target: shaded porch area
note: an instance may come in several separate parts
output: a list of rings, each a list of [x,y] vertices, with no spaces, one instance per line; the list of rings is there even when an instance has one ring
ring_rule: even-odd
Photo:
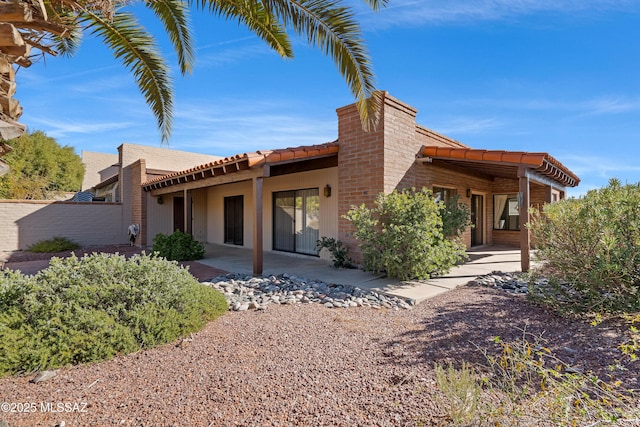
[[[264,276],[286,273],[311,280],[350,285],[420,302],[467,283],[478,276],[488,274],[494,271],[513,272],[520,271],[520,250],[508,247],[496,246],[476,247],[468,252],[469,261],[462,265],[454,267],[449,274],[426,281],[400,281],[392,278],[376,276],[358,269],[335,269],[329,261],[313,257],[270,251],[264,251]],[[253,253],[251,249],[226,245],[206,244],[205,258],[197,262],[225,271],[249,275],[253,275]]]
[[[482,241],[486,244],[504,244],[513,245],[520,248],[520,271],[528,271],[531,265],[531,251],[532,241],[530,232],[527,226],[530,220],[530,211],[532,207],[541,208],[546,204],[561,200],[566,197],[566,188],[578,186],[580,180],[576,175],[549,154],[495,150],[483,150],[467,148],[455,148],[436,146],[425,146],[415,161],[426,166],[430,173],[444,175],[443,170],[451,176],[459,175],[469,177],[469,182],[466,188],[466,195],[471,201],[471,207],[473,230],[481,230],[486,227],[485,240],[480,236],[474,240]],[[480,202],[480,208],[475,209],[474,199],[478,195],[486,203],[484,211]],[[482,187],[474,188],[472,182],[485,182]],[[482,215],[473,215],[476,211],[485,213],[484,221]],[[473,219],[480,217],[480,223]],[[470,245],[474,245],[473,237]]]

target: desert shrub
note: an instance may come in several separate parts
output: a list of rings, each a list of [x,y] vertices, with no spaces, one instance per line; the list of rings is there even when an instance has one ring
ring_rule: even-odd
[[[180,261],[195,260],[203,258],[205,253],[204,245],[196,240],[189,234],[177,230],[170,235],[159,233],[154,237],[152,251],[160,256],[170,260]]]
[[[447,368],[437,363],[434,367],[436,382],[441,393],[437,399],[440,406],[445,409],[449,418],[453,425],[465,425],[472,421],[477,414],[481,395],[482,388],[478,379],[478,372],[470,365],[464,361],[460,369],[456,369],[450,362]]]
[[[361,243],[364,270],[376,272],[385,272],[390,276],[404,280],[413,279],[425,279],[447,272],[452,266],[466,257],[464,245],[457,239],[450,239],[444,233],[442,216],[443,204],[434,200],[431,191],[424,189],[418,191],[414,189],[395,191],[387,195],[379,194],[372,209],[363,205],[351,209],[345,217],[350,220],[355,228],[354,235]]]
[[[583,198],[565,200],[545,206],[543,212],[534,213],[530,226],[538,251],[538,258],[545,262],[546,273],[551,277],[550,285],[534,292],[542,302],[564,301],[565,307],[556,307],[578,312],[614,312],[637,311],[640,307],[640,184],[622,186],[618,180],[611,180],[607,187],[589,191]]]
[[[353,268],[353,263],[348,254],[348,249],[341,241],[334,238],[329,238],[324,236],[316,242],[316,249],[319,251],[326,248],[330,253],[333,260],[333,264],[335,268]]]
[[[120,353],[128,353],[171,341],[200,329],[204,324],[227,310],[227,304],[222,294],[201,284],[189,274],[188,270],[162,258],[145,255],[136,255],[129,259],[119,255],[93,254],[80,259],[74,256],[65,259],[53,258],[49,267],[34,276],[25,276],[17,272],[8,271],[0,273],[0,375],[25,372],[108,359]]]
[[[498,337],[493,340],[498,349],[477,347],[485,357],[486,363],[476,367],[464,363],[460,369],[436,365],[434,371],[439,391],[440,406],[451,425],[527,425],[550,426],[603,425],[613,424],[620,425],[637,420],[640,413],[635,392],[626,388],[618,381],[604,381],[591,372],[580,372],[554,355],[543,338],[523,331],[521,338],[511,341],[504,341]]]
[[[76,249],[80,246],[78,244],[65,237],[54,237],[47,240],[40,241],[28,247],[28,251],[32,252],[47,253],[54,253]]]

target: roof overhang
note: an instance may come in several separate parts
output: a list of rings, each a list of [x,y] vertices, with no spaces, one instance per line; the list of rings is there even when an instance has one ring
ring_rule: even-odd
[[[496,177],[509,178],[516,178],[525,175],[531,179],[547,185],[566,187],[576,187],[581,180],[575,174],[547,153],[535,153],[492,150],[483,150],[467,148],[455,148],[428,146],[422,148],[418,161],[446,167],[459,169],[476,174],[489,179]]]
[[[196,181],[205,181],[202,186],[209,184],[215,185],[214,182],[226,183],[234,181],[234,175],[239,180],[247,179],[247,173],[242,171],[258,170],[263,167],[268,176],[268,167],[338,155],[338,142],[333,142],[319,145],[305,146],[267,151],[260,151],[253,153],[246,153],[229,157],[182,171],[173,173],[147,181],[141,185],[145,191],[150,191],[164,189],[168,187],[176,187],[182,184],[192,183]],[[211,178],[222,178],[219,180],[211,180]]]

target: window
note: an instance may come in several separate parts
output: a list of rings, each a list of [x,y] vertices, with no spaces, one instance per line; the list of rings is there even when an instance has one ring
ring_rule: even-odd
[[[227,197],[224,198],[224,243],[228,243],[238,245],[243,245],[243,195]]]
[[[273,192],[273,249],[278,250],[313,255],[319,255],[315,245],[319,237],[319,188],[277,192]]]
[[[435,200],[438,201],[443,201],[444,203],[448,203],[451,198],[458,193],[456,191],[455,189],[440,187],[435,187],[434,185],[433,190],[433,195]]]
[[[518,193],[506,194],[494,195],[494,229],[516,231],[520,230],[519,218],[519,202]]]

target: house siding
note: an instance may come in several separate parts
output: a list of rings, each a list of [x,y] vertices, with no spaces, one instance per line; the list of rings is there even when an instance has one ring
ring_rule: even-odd
[[[320,197],[320,212],[319,235],[337,238],[338,210],[338,168],[333,167],[318,170],[265,178],[263,182],[263,250],[272,251],[273,233],[273,192],[311,188],[318,188]],[[254,205],[252,184],[251,180],[230,184],[226,184],[208,188],[207,193],[207,242],[224,244],[224,197],[244,195],[243,246],[249,248],[253,248],[253,217]],[[323,190],[328,183],[332,188],[332,197],[324,197]],[[328,258],[328,254],[323,251],[322,258]]]
[[[173,210],[169,208],[170,227],[164,221],[153,218],[158,212],[155,208],[156,201],[151,201],[142,189],[140,184],[147,180],[146,169],[154,169],[170,171],[180,171],[221,159],[221,156],[215,156],[168,149],[169,148],[146,146],[126,143],[118,146],[118,152],[120,167],[120,182],[125,184],[119,186],[121,201],[123,205],[121,222],[126,226],[119,232],[123,238],[127,238],[127,228],[129,224],[137,223],[142,225],[142,238],[136,243],[143,246],[152,244],[153,238],[159,231],[167,234],[173,233]],[[145,213],[148,208],[153,209],[149,216]],[[161,208],[160,212],[164,212]]]
[[[118,155],[116,154],[92,152],[88,151],[82,151],[81,154],[82,162],[85,168],[85,172],[82,185],[82,189],[83,191],[91,189],[92,187],[106,179],[118,173],[119,168],[116,164],[118,161]]]

